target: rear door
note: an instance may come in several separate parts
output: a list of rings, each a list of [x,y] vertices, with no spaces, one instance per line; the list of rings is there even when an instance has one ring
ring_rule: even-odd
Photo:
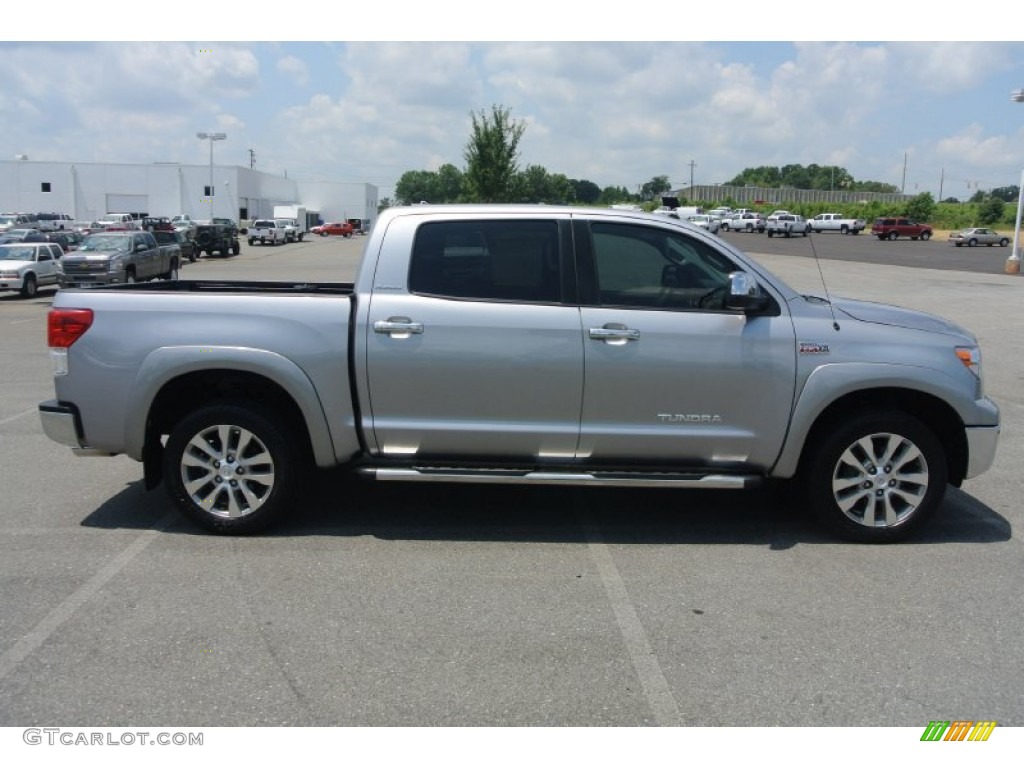
[[[767,468],[779,453],[788,424],[794,395],[796,362],[793,324],[778,302],[758,317],[723,309],[730,273],[740,268],[709,240],[667,225],[579,220],[573,227],[580,260],[585,375],[579,458],[598,463]]]
[[[576,454],[583,383],[583,358],[579,307],[574,304],[568,217],[553,214],[517,217],[456,216],[417,223],[417,217],[402,217],[391,223],[384,244],[395,252],[381,252],[370,301],[365,343],[369,412],[365,430],[371,450],[390,457],[443,458],[447,456],[534,463],[567,461]],[[407,273],[395,265],[408,265],[410,248],[413,256]]]

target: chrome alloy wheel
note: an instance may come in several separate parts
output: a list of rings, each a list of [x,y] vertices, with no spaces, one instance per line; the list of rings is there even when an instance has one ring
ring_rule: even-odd
[[[835,465],[832,478],[832,492],[836,504],[846,517],[858,524],[873,528],[888,528],[900,525],[911,516],[923,501],[929,486],[929,467],[924,455],[917,445],[905,437],[891,433],[876,433],[862,437],[846,448]]]
[[[252,432],[239,426],[224,424],[215,424],[202,429],[189,440],[180,460],[180,471],[184,489],[193,502],[211,515],[224,518],[239,518],[252,514],[266,502],[275,487],[275,469],[273,459],[265,444]]]

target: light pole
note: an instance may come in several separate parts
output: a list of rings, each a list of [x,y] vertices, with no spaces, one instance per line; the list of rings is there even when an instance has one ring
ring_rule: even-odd
[[[1022,171],[1019,192],[1018,204],[1015,225],[1013,245],[1011,255],[1006,262],[1004,271],[1008,274],[1016,274],[1020,272],[1020,263],[1021,257],[1019,248],[1022,214],[1024,210],[1024,171]],[[1017,103],[1024,103],[1024,89],[1016,89],[1011,94],[1011,100]]]
[[[209,182],[210,212],[211,223],[214,216],[214,184],[213,177],[214,173],[213,156],[213,145],[215,141],[224,140],[227,138],[226,133],[220,132],[213,133],[207,132],[200,132],[195,135],[202,140],[209,140],[210,144],[210,154],[209,169],[210,173]]]

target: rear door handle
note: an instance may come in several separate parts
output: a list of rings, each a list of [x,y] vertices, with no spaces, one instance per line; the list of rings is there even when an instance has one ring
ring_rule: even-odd
[[[387,334],[394,338],[407,338],[413,334],[422,334],[424,330],[423,324],[412,320],[406,317],[391,317],[386,320],[374,322],[373,326],[374,332],[382,334]]]

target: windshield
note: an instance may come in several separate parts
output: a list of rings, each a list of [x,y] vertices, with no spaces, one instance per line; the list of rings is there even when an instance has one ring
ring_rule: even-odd
[[[0,247],[0,260],[25,261],[35,261],[35,247],[14,246],[16,247]]]
[[[112,235],[92,235],[86,238],[80,246],[79,251],[102,251],[127,250],[130,235]]]

